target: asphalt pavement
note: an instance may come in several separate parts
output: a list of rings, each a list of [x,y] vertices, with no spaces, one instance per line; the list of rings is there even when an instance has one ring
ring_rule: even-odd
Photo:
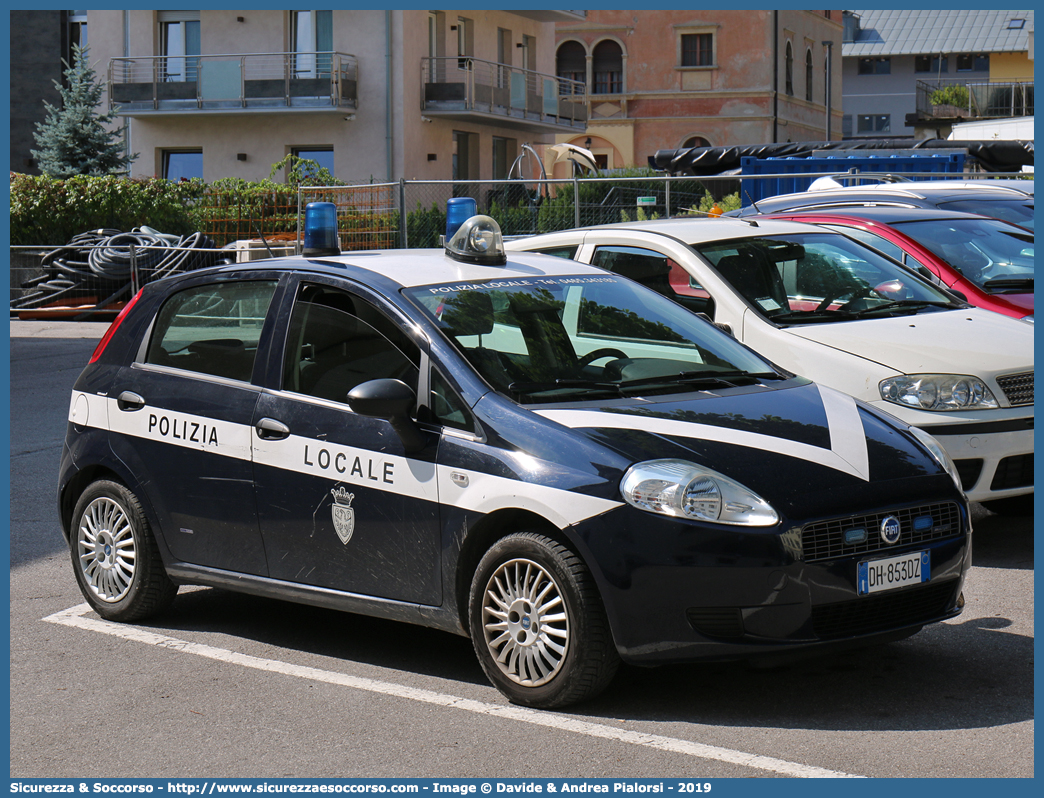
[[[187,778],[326,777],[690,777],[702,779],[850,775],[877,777],[1033,777],[1033,521],[1028,518],[1002,518],[975,506],[974,565],[967,583],[964,615],[898,643],[765,670],[738,664],[624,669],[605,695],[567,712],[536,712],[513,707],[484,679],[468,640],[432,630],[209,589],[183,589],[170,612],[137,627],[105,623],[83,608],[56,518],[55,485],[71,387],[107,325],[103,323],[11,322],[11,446],[10,765],[12,777]]]

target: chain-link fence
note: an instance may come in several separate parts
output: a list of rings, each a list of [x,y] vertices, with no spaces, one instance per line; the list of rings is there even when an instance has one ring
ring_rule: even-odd
[[[313,201],[335,202],[342,250],[390,247],[405,248],[434,247],[445,230],[445,202],[452,197],[471,197],[476,201],[477,212],[495,217],[505,236],[529,235],[581,226],[677,215],[697,206],[710,191],[717,196],[739,189],[735,178],[719,179],[709,179],[652,177],[644,178],[580,178],[568,180],[404,181],[388,184],[323,188],[301,187],[301,208]]]
[[[677,215],[698,204],[708,190],[702,179],[649,177],[559,180],[441,181],[400,181],[396,183],[302,188],[298,191],[273,189],[207,193],[194,200],[192,211],[201,231],[188,236],[165,236],[147,227],[128,232],[112,229],[89,231],[48,247],[11,247],[11,312],[19,318],[57,317],[78,318],[112,316],[145,282],[219,262],[239,263],[300,252],[304,207],[311,201],[333,202],[336,206],[341,251],[437,246],[445,228],[446,199],[468,195],[476,200],[478,211],[496,217],[505,235],[515,236],[632,219]],[[731,179],[716,190],[738,185]]]
[[[226,192],[210,191],[203,195],[193,207],[193,215],[201,231],[221,246],[244,240],[264,240],[292,244],[298,240],[301,227],[302,198],[295,188],[288,186],[284,189],[247,190]],[[342,249],[348,250],[397,247],[398,226],[397,213],[398,184],[356,185],[307,188],[308,196],[303,202],[322,201],[335,203],[338,207],[342,230]]]
[[[477,211],[495,217],[505,236],[522,236],[582,226],[676,216],[736,192],[741,185],[737,176],[699,177],[578,178],[563,180],[417,181],[357,185],[243,192],[212,192],[197,199],[193,209],[201,231],[185,236],[163,236],[147,228],[129,234],[116,230],[93,230],[52,246],[11,247],[11,312],[21,318],[111,316],[141,285],[161,277],[222,262],[237,263],[300,253],[304,206],[313,201],[333,202],[336,206],[341,250],[435,247],[445,230],[446,200],[467,195],[476,201]],[[793,175],[773,174],[744,179],[774,179]],[[946,177],[935,172],[907,177]],[[856,180],[873,177],[848,174]]]

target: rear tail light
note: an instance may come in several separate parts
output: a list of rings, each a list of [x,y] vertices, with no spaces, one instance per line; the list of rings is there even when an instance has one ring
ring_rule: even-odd
[[[141,289],[123,308],[112,323],[95,349],[89,361],[89,364],[96,362],[101,356],[104,350],[119,326],[130,310],[137,301],[141,297],[143,289]]]

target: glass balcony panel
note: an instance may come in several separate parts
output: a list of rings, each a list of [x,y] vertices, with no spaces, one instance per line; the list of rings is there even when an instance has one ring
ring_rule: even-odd
[[[108,85],[110,106],[121,115],[162,111],[303,107],[357,109],[358,63],[354,55],[330,51],[325,52],[138,57],[110,59]]]
[[[1034,80],[997,81],[958,79],[937,79],[933,80],[918,80],[916,86],[917,117],[924,120],[935,119],[981,119],[1032,116],[1034,112]]]
[[[426,114],[461,119],[500,117],[503,124],[527,130],[575,130],[585,128],[587,117],[587,90],[583,82],[494,62],[453,56],[449,57],[427,57],[422,60],[423,109]]]

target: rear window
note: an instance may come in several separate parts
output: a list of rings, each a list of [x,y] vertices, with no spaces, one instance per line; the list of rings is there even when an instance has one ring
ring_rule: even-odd
[[[1033,200],[999,200],[991,198],[987,201],[977,200],[965,200],[940,203],[938,207],[948,210],[973,213],[1000,219],[1017,224],[1034,230],[1034,209]]]
[[[243,281],[211,284],[190,288],[174,294],[165,302],[158,315],[145,359],[147,363],[241,381],[250,381],[262,328],[277,285],[276,281]]]
[[[561,246],[542,249],[530,250],[533,252],[548,255],[565,259],[574,259],[577,251],[580,245],[565,245]]]

